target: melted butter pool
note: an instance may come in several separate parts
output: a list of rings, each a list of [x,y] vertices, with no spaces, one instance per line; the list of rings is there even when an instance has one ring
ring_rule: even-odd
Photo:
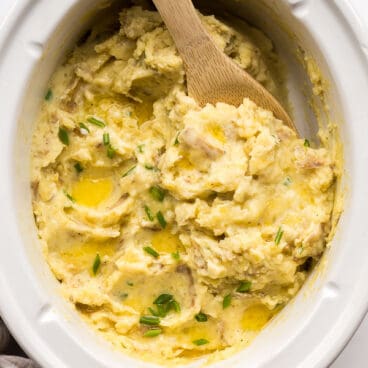
[[[222,143],[226,143],[226,137],[222,128],[222,127],[217,124],[213,123],[206,126],[206,133],[208,133],[214,138],[217,140]]]
[[[155,233],[153,234],[151,242],[153,248],[160,253],[174,253],[178,251],[180,251],[179,252],[184,250],[183,244],[181,242],[179,238],[176,234],[172,234],[170,230],[166,229]]]
[[[72,188],[72,196],[77,203],[89,207],[96,207],[108,199],[111,195],[113,191],[113,182],[112,178],[93,178],[83,176],[76,182],[75,182]]]
[[[257,304],[246,309],[243,314],[241,321],[241,326],[243,330],[248,331],[260,331],[273,316],[274,312],[270,310],[262,304]]]
[[[78,243],[72,245],[67,249],[60,252],[60,256],[63,261],[67,264],[72,265],[79,271],[90,269],[92,272],[92,266],[97,254],[99,254],[102,259],[105,256],[113,256],[116,250],[116,246],[115,242],[108,241],[100,243],[96,242]]]

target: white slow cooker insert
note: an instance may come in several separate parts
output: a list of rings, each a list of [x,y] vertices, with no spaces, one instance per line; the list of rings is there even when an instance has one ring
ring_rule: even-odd
[[[366,126],[368,117],[368,68],[363,49],[368,42],[347,0],[255,0],[211,1],[212,6],[226,5],[226,10],[251,21],[267,32],[288,64],[290,76],[289,86],[298,128],[302,135],[313,136],[315,129],[310,111],[304,109],[305,99],[301,88],[307,80],[304,70],[296,61],[294,51],[299,44],[316,59],[331,86],[329,95],[330,115],[339,126],[344,145],[346,193],[345,210],[330,250],[325,253],[323,270],[317,269],[298,295],[259,336],[250,347],[224,361],[216,363],[215,367],[326,367],[344,346],[362,318],[368,304],[368,248],[364,243],[368,233],[363,213],[368,209],[368,187],[366,183],[368,162],[368,130]],[[57,282],[50,272],[41,252],[32,215],[29,179],[29,159],[30,141],[36,114],[52,72],[98,11],[108,3],[102,0],[17,0],[5,24],[0,37],[0,82],[2,123],[0,169],[3,174],[1,197],[0,222],[2,238],[0,249],[0,312],[17,339],[29,354],[45,368],[80,367],[147,367],[151,365],[131,359],[111,349],[110,345],[83,323],[77,314],[59,294]],[[269,11],[277,15],[270,19]],[[296,35],[290,38],[289,31]],[[303,125],[304,120],[311,124]]]

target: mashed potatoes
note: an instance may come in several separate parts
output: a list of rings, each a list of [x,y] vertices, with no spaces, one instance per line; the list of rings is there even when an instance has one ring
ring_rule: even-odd
[[[34,133],[32,159],[33,209],[47,260],[65,295],[92,326],[118,347],[139,357],[163,363],[189,359],[251,341],[262,327],[298,292],[308,273],[323,252],[330,232],[336,174],[332,155],[324,148],[313,148],[268,111],[259,108],[247,98],[239,108],[221,103],[201,108],[186,94],[184,66],[158,13],[134,7],[121,11],[119,25],[107,21],[97,25],[54,75]],[[247,38],[210,15],[201,18],[219,47],[275,95],[282,99],[284,88],[278,83],[277,60],[270,41],[260,32],[250,27]]]

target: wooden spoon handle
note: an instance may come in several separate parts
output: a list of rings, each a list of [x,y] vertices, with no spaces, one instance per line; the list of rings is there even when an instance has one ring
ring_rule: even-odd
[[[216,48],[211,38],[202,24],[200,19],[193,5],[191,0],[153,0],[154,5],[156,6],[170,33],[174,40],[176,46],[186,65],[191,64],[196,61],[196,58],[193,59],[193,54],[197,54],[198,50],[205,47]]]

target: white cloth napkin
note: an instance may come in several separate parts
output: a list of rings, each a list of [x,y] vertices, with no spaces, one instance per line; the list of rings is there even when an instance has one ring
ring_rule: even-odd
[[[29,359],[24,358],[16,356],[2,355],[6,350],[10,341],[10,335],[8,330],[2,320],[0,318],[0,368],[40,368],[40,366]]]

